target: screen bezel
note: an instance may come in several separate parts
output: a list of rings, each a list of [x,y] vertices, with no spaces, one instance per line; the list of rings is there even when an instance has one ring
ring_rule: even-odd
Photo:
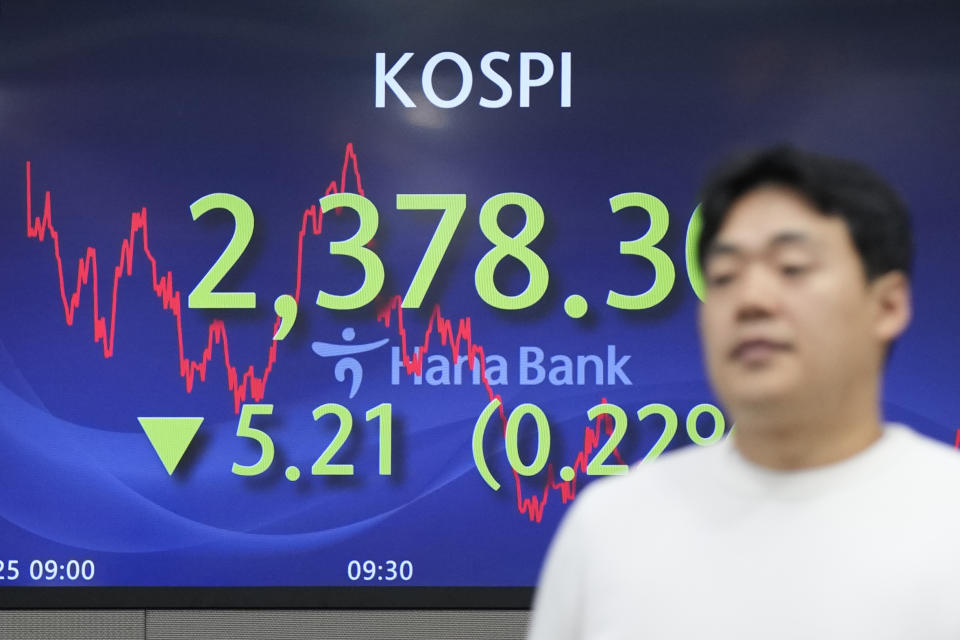
[[[482,610],[489,609],[522,610],[530,608],[534,591],[532,587],[351,587],[12,587],[0,588],[0,609],[304,609],[451,609]]]

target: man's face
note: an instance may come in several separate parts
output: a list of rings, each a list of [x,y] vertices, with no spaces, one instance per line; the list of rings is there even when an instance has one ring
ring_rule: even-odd
[[[880,283],[886,276],[867,283],[862,264],[843,219],[819,214],[805,199],[787,188],[764,185],[744,194],[733,204],[703,263],[708,290],[700,310],[700,325],[708,372],[717,395],[736,419],[747,412],[774,407],[792,411],[841,398],[859,384],[875,384],[882,365],[884,345],[904,328],[909,311],[899,326],[889,320],[888,283]]]

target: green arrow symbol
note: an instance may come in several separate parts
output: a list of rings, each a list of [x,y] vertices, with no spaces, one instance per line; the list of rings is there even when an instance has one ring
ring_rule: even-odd
[[[139,417],[137,418],[168,473],[172,475],[204,419],[203,417]]]

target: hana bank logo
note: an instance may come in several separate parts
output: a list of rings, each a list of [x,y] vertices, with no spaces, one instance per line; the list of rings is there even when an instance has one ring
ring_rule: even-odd
[[[316,341],[312,343],[312,349],[319,357],[339,357],[335,365],[334,375],[338,382],[345,382],[347,373],[351,374],[349,399],[353,399],[359,389],[363,378],[362,367],[359,361],[351,356],[361,353],[372,351],[382,346],[388,342],[387,337],[374,342],[363,344],[338,344]],[[351,327],[345,327],[340,335],[346,343],[350,343],[356,338],[356,331]]]

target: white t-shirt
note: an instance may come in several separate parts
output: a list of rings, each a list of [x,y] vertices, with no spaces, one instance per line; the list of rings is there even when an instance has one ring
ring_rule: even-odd
[[[852,638],[863,639],[960,639],[960,454],[901,425],[887,425],[881,438],[861,453],[839,463],[798,471],[776,471],[755,465],[742,457],[729,440],[709,448],[691,447],[667,455],[624,476],[603,480],[587,488],[574,502],[549,550],[535,598],[530,631],[531,640],[590,638],[749,640]]]

